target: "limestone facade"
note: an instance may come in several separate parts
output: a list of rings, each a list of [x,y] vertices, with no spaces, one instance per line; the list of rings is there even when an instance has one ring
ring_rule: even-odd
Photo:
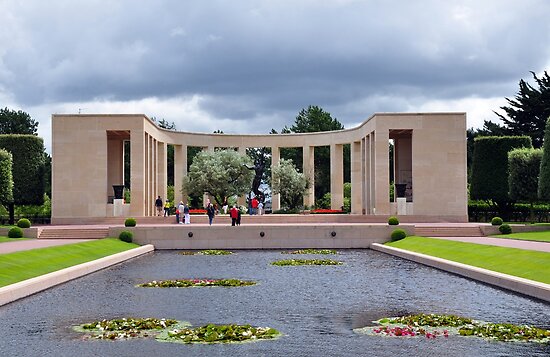
[[[154,203],[156,196],[167,197],[167,145],[174,145],[174,178],[177,188],[187,173],[187,147],[192,146],[212,151],[216,147],[231,147],[243,152],[249,147],[271,147],[273,165],[277,165],[280,159],[280,148],[300,146],[303,150],[303,172],[314,177],[314,146],[330,146],[331,188],[331,207],[338,210],[343,204],[343,145],[351,144],[351,183],[352,187],[351,214],[388,216],[397,213],[397,203],[390,201],[389,141],[393,139],[395,183],[403,184],[405,195],[400,200],[400,215],[433,216],[449,221],[467,222],[466,123],[466,113],[382,113],[373,115],[355,128],[328,132],[296,134],[216,134],[181,132],[162,129],[143,114],[107,115],[52,115],[52,223],[75,221],[80,219],[108,217],[118,215],[139,217],[155,215]],[[114,185],[122,185],[124,180],[124,164],[123,153],[125,140],[130,142],[131,203],[117,208],[118,201],[111,203]],[[304,205],[313,206],[314,194],[312,188],[304,197]],[[272,195],[272,208],[279,209],[279,195]],[[175,189],[175,201],[183,200],[181,193]]]

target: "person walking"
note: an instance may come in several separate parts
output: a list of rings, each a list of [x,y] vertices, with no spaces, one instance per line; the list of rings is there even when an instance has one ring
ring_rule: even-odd
[[[210,203],[207,208],[207,213],[209,220],[209,225],[212,225],[213,220],[216,212],[215,213],[215,209],[212,203]]]
[[[155,205],[157,214],[157,216],[161,216],[162,215],[163,207],[163,202],[160,196],[159,195],[155,201]]]
[[[170,214],[170,201],[167,199],[164,205],[164,217],[168,217]]]
[[[258,214],[261,215],[263,214],[263,203],[260,201],[258,204]]]
[[[187,204],[185,204],[183,208],[184,218],[184,223],[186,224],[190,224],[190,210]]]
[[[176,211],[176,220],[178,224],[183,224],[184,218],[184,206],[183,201],[180,201]]]
[[[240,226],[241,222],[241,213],[240,209],[237,209],[237,216],[236,225],[239,226]]]
[[[238,211],[235,205],[234,204],[230,210],[230,215],[232,222],[232,224],[230,225],[234,226],[236,225],[237,219],[239,215]]]

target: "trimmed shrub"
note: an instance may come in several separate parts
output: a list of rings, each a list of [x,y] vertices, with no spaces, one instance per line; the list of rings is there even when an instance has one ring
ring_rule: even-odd
[[[493,217],[491,221],[491,225],[495,226],[499,226],[503,224],[503,222],[502,218],[501,218],[497,216],[498,217]]]
[[[125,221],[125,226],[128,227],[135,227],[137,223],[135,218],[127,218]]]
[[[541,200],[550,201],[550,118],[547,119],[546,125],[543,146],[543,153],[541,161],[539,178],[538,191],[538,196]]]
[[[520,149],[513,149],[508,153],[509,179],[509,195],[512,200],[527,202],[534,202],[538,199],[537,191],[539,180],[539,174],[543,152],[541,149],[532,149],[522,148]]]
[[[508,190],[508,152],[515,148],[532,148],[531,139],[527,136],[508,136],[504,137],[477,137],[474,141],[474,148],[470,194],[472,199],[490,199],[496,202],[504,202],[509,201]]]
[[[4,204],[9,203],[13,201],[13,181],[12,170],[13,162],[11,153],[3,149],[0,149],[0,203]]]
[[[45,163],[44,146],[43,139],[34,135],[8,134],[4,135],[0,135],[0,147],[11,153],[13,158],[13,168],[12,172],[13,180],[13,197],[15,205],[24,205],[31,204],[42,205],[44,201],[45,185],[44,177]]]
[[[122,231],[119,235],[119,239],[122,241],[129,243],[131,243],[133,239],[133,233],[129,231]]]
[[[398,225],[399,223],[399,221],[397,217],[393,216],[391,216],[390,218],[389,216],[388,223],[390,225]]]
[[[8,232],[8,237],[11,238],[22,238],[23,236],[23,230],[19,227],[12,227]]]
[[[22,218],[18,220],[17,225],[18,227],[23,228],[30,228],[31,226],[31,221],[25,218]]]
[[[391,234],[391,241],[397,241],[403,239],[407,236],[407,233],[402,229],[395,229]]]
[[[512,229],[511,229],[510,225],[506,224],[502,224],[499,228],[499,231],[503,234],[508,234],[512,233]]]

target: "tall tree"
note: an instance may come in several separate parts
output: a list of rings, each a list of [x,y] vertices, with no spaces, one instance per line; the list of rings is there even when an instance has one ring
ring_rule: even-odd
[[[550,114],[550,77],[546,70],[540,79],[532,70],[531,73],[537,85],[533,86],[522,79],[519,81],[519,90],[514,99],[506,98],[508,105],[500,107],[506,114],[495,113],[504,123],[507,135],[527,135],[531,137],[533,146],[538,149],[542,146],[546,121]]]
[[[7,108],[0,109],[0,134],[24,134],[37,135],[38,122],[34,121],[29,114],[20,110],[19,111],[11,110]]]
[[[307,109],[302,109],[297,116],[294,123],[290,128],[285,126],[280,133],[303,133],[341,130],[345,127],[336,118],[332,118],[330,113],[317,106],[310,105]],[[330,147],[322,146],[324,147],[315,147],[314,155],[315,173],[314,177],[315,193],[316,200],[322,198],[324,194],[330,191]],[[292,160],[298,166],[303,166],[302,152],[301,148],[285,148],[281,150],[281,157]],[[350,182],[350,149],[349,145],[344,145],[344,182]],[[273,129],[271,133],[276,133]]]
[[[211,195],[221,207],[225,197],[244,195],[249,189],[253,174],[247,167],[251,164],[250,158],[233,150],[223,150],[221,151],[211,152],[203,151],[198,153],[195,157],[193,163],[190,168],[189,174],[184,178],[183,189],[184,192],[203,195],[201,194],[205,192]]]
[[[280,194],[280,198],[282,206],[291,210],[300,207],[302,202],[303,196],[310,184],[310,180],[302,173],[299,173],[291,160],[281,159],[278,166],[272,168],[273,176],[273,193]]]

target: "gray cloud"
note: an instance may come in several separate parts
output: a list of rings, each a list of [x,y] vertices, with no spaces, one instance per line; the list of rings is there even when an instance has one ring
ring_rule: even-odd
[[[261,131],[270,122],[275,129],[291,123],[299,110],[311,104],[322,106],[345,124],[367,117],[375,111],[399,111],[422,106],[423,102],[513,96],[520,78],[529,79],[529,70],[541,71],[550,64],[550,28],[546,16],[550,11],[550,3],[543,0],[516,1],[400,2],[336,0],[332,1],[165,1],[148,2],[87,0],[78,2],[29,0],[22,2],[8,0],[0,4],[0,20],[6,25],[0,39],[5,46],[0,50],[0,92],[24,109],[59,103],[81,103],[137,101],[152,97],[162,99],[200,96],[197,109],[230,127],[231,120],[249,121],[251,129]]]

